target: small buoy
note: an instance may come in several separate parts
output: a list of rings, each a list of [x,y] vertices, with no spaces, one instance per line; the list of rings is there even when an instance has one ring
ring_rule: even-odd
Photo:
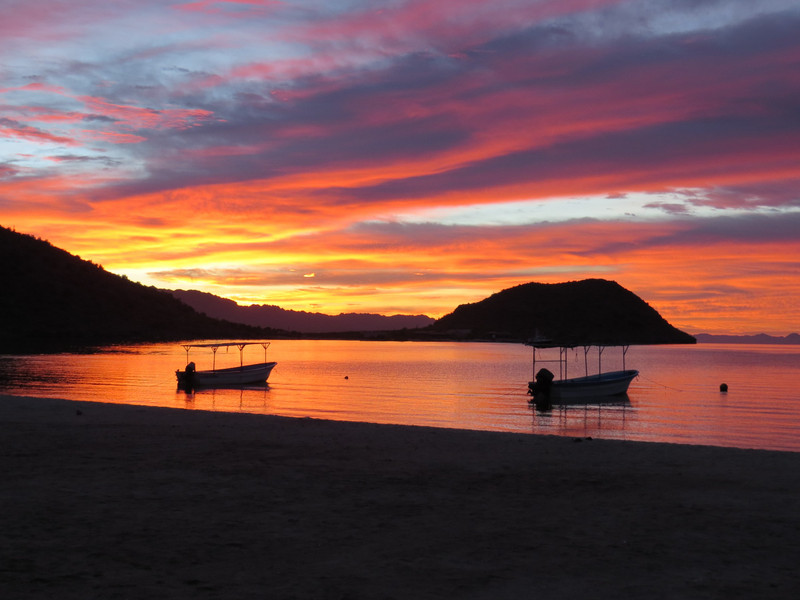
[[[721,385],[720,383],[720,392],[727,392],[728,390],[728,386],[726,383],[722,383]]]
[[[347,380],[349,379],[349,376],[345,376],[344,379]]]

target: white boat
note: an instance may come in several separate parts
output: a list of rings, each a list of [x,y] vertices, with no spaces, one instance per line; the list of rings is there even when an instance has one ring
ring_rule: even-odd
[[[231,342],[218,342],[198,344],[183,344],[187,357],[187,364],[184,370],[176,370],[176,376],[179,388],[188,391],[204,388],[234,387],[244,385],[265,384],[277,362],[266,362],[266,351],[271,342],[263,341],[235,341]],[[227,348],[235,345],[239,350],[241,365],[216,369],[216,355],[219,348]],[[194,362],[189,362],[189,351],[193,348],[211,348],[213,357],[211,370],[197,370]],[[260,344],[264,350],[264,363],[243,364],[243,352],[245,347],[252,344]]]
[[[600,374],[552,381],[550,392],[550,400],[571,400],[596,397],[602,397],[626,394],[630,383],[638,374],[638,370],[623,370],[619,371],[605,372]],[[535,386],[537,382],[531,382],[529,386]],[[532,390],[532,394],[535,398],[537,394]]]
[[[533,364],[534,380],[528,383],[529,392],[538,408],[547,408],[552,402],[565,403],[575,400],[601,399],[626,394],[632,380],[640,373],[636,370],[625,368],[625,359],[629,346],[622,345],[622,354],[623,370],[602,372],[601,358],[606,345],[583,345],[584,351],[585,376],[567,377],[567,351],[573,347],[552,345],[542,341],[527,343],[533,347]],[[559,378],[546,368],[536,369],[536,349],[555,348],[559,348],[559,358],[548,362],[558,362]],[[598,372],[592,375],[588,375],[588,352],[593,347],[598,347]]]

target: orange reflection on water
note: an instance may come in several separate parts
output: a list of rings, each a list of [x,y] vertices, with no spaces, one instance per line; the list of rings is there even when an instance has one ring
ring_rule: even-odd
[[[0,393],[158,406],[196,410],[227,411],[340,420],[587,437],[747,447],[800,451],[800,398],[795,387],[800,375],[800,346],[701,345],[632,347],[626,358],[626,367],[640,370],[626,397],[558,407],[547,413],[536,412],[528,403],[527,383],[532,377],[531,350],[523,345],[479,343],[426,343],[278,340],[269,347],[268,360],[278,362],[267,386],[199,391],[189,395],[177,389],[174,371],[185,366],[186,354],[180,345],[153,345],[118,348],[100,354],[11,357],[0,357]],[[603,356],[603,369],[620,369],[619,352],[609,348]],[[570,374],[583,375],[583,352],[573,352]],[[219,367],[238,363],[238,350],[217,357]],[[261,347],[245,353],[245,363],[264,360]],[[210,351],[205,359],[193,350],[190,356],[202,368],[210,367]],[[589,354],[589,373],[597,372],[596,354]],[[718,390],[722,381],[730,385],[727,394]]]

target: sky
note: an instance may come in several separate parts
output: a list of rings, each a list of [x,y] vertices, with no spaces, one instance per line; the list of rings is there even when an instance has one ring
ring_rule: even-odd
[[[518,283],[613,279],[645,300],[673,324],[690,333],[788,334],[800,330],[800,3],[795,0],[284,0],[35,0],[0,0],[0,225],[33,235],[136,282],[168,289],[198,289],[238,301],[325,313],[356,312],[442,315]]]

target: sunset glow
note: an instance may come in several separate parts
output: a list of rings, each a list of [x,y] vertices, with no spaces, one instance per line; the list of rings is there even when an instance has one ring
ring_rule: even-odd
[[[0,0],[0,224],[41,238],[135,281],[170,289],[199,289],[238,301],[327,313],[366,312],[443,315],[461,304],[528,281],[557,282],[596,277],[615,280],[647,301],[671,323],[691,333],[792,333],[800,328],[800,8],[795,0],[712,0],[697,3],[639,0],[411,0],[349,1],[206,0],[200,1]]]

